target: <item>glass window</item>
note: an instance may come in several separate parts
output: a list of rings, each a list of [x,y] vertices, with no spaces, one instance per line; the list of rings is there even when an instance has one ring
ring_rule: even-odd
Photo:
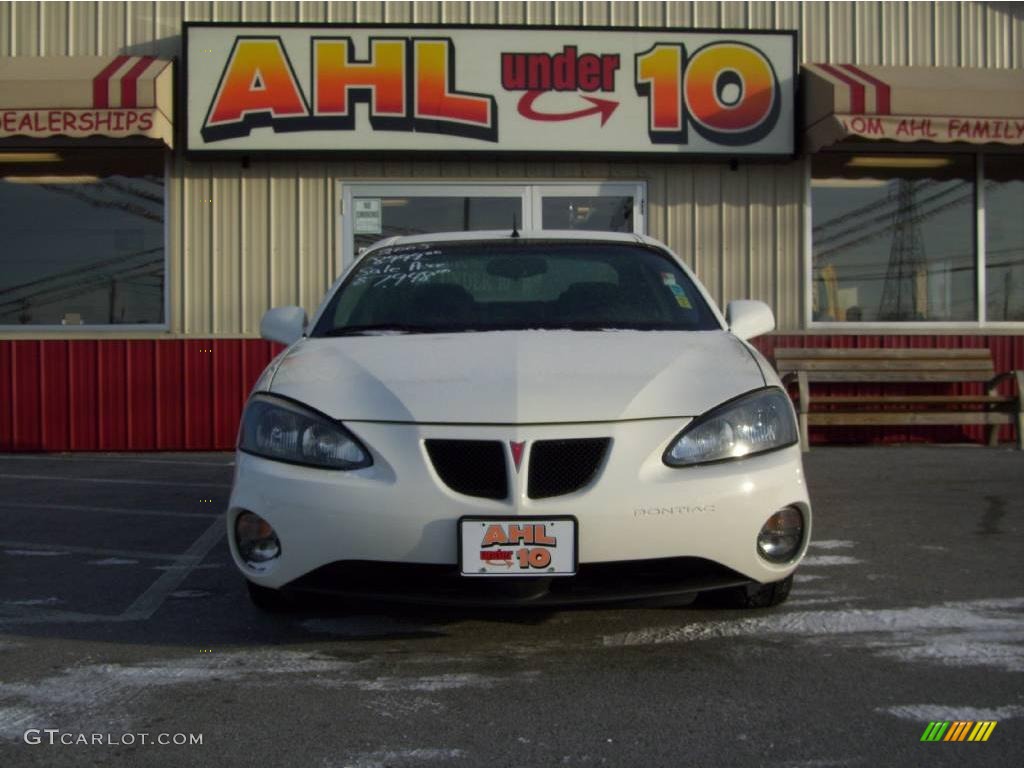
[[[596,231],[630,232],[634,230],[632,218],[634,205],[633,196],[578,196],[542,195],[542,229],[574,229]]]
[[[977,317],[975,234],[975,163],[973,155],[905,155],[821,153],[813,158],[811,192],[812,224],[812,319],[821,322],[976,321]]]
[[[638,182],[616,181],[575,181],[526,183],[401,182],[358,182],[340,181],[339,192],[344,206],[341,263],[347,264],[370,246],[387,237],[447,232],[493,230],[510,232],[514,224],[521,230],[554,229],[631,232],[644,232],[644,185]]]
[[[0,150],[0,230],[4,235],[4,245],[0,252],[0,325],[91,325],[162,324],[164,320],[164,194],[163,152],[156,150],[111,149],[82,151],[61,149],[52,151]]]
[[[984,160],[985,255],[986,263],[986,318],[990,321],[1024,321],[1024,157],[989,155]]]
[[[719,323],[687,274],[664,252],[645,246],[580,241],[571,243],[530,240],[522,242],[437,242],[381,248],[366,255],[332,298],[312,336],[372,333],[424,333],[540,329],[599,330],[609,328],[648,330],[719,330]]]
[[[354,197],[353,206],[357,212],[361,205],[368,205],[371,215],[366,217],[365,233],[356,228],[354,236],[356,253],[387,237],[443,232],[512,229],[514,224],[523,227],[522,197],[440,196],[404,196],[376,198]]]

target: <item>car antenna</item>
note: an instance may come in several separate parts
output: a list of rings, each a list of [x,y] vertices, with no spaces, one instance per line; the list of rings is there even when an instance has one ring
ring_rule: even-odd
[[[510,237],[515,238],[519,238],[520,236],[518,229],[517,221],[517,217],[515,213],[513,213],[513,224],[512,231]]]

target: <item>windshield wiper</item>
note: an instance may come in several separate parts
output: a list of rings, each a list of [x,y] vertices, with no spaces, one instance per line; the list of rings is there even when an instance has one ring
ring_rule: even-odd
[[[605,321],[572,321],[557,323],[552,323],[543,327],[550,330],[596,331],[613,330],[655,330],[664,329],[663,325],[658,323],[631,321],[607,320]]]
[[[330,329],[319,335],[325,337],[356,336],[361,335],[408,334],[455,332],[461,329],[409,324],[389,323],[339,327]]]
[[[544,330],[550,331],[561,330],[586,331],[629,330],[683,330],[660,323],[651,323],[608,320],[606,321],[581,321],[485,324],[460,326],[435,326],[395,323],[370,324],[332,328],[318,335],[324,337],[365,336],[385,335],[459,333],[477,333],[503,331]]]

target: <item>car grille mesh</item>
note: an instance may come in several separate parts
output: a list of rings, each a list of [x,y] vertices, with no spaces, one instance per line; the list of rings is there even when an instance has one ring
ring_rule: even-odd
[[[508,488],[505,453],[502,442],[494,441],[429,439],[425,443],[428,454],[436,472],[444,483],[454,491],[470,496],[494,499],[505,499],[508,495]]]
[[[602,462],[610,442],[610,438],[589,438],[537,441],[531,445],[529,470],[528,497],[536,499],[565,495],[579,490],[590,483]]]

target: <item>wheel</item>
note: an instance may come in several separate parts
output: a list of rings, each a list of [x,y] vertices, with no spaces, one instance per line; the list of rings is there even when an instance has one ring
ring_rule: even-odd
[[[246,580],[249,596],[254,605],[267,613],[284,613],[293,611],[297,608],[294,598],[282,591],[261,586]]]
[[[782,580],[764,584],[750,584],[702,593],[701,597],[705,598],[704,602],[720,607],[739,608],[766,608],[776,606],[784,602],[788,598],[793,582],[793,574]]]

